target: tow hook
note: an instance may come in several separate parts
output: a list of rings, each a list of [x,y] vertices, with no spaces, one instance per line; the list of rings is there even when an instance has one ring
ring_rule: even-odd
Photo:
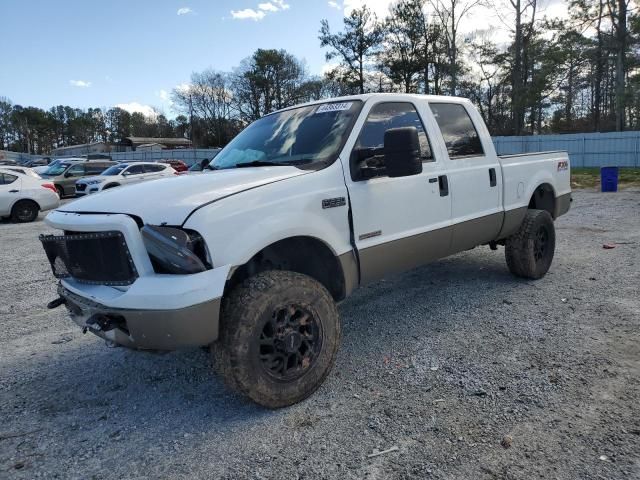
[[[56,299],[51,301],[47,304],[47,308],[50,309],[54,309],[60,306],[61,305],[66,303],[66,299],[63,297],[59,297]]]

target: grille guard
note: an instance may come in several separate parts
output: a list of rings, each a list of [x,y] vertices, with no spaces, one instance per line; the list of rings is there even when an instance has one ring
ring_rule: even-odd
[[[53,272],[55,278],[72,278],[79,282],[96,285],[121,286],[131,285],[139,276],[122,232],[114,231],[79,233],[64,235],[40,235],[39,238],[42,243]]]

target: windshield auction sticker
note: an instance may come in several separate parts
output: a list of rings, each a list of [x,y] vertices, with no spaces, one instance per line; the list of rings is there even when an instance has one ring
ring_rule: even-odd
[[[342,111],[350,109],[353,103],[354,102],[343,102],[341,103],[328,103],[320,105],[318,109],[316,110],[316,114],[329,112]]]

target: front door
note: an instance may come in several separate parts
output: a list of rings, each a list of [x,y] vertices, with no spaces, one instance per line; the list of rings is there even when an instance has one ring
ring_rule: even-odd
[[[342,160],[352,210],[354,238],[360,261],[361,283],[368,283],[388,274],[409,269],[447,254],[450,245],[450,232],[451,198],[447,191],[440,188],[439,177],[444,174],[444,164],[434,156],[429,138],[433,134],[425,129],[423,106],[409,100],[392,102],[378,101],[365,104],[363,112],[346,147],[351,158]],[[392,128],[414,126],[418,130],[423,168],[422,173],[404,177],[391,178],[385,175],[364,179],[359,173],[363,166],[384,165],[382,150],[385,131]],[[373,157],[363,160],[365,151],[378,153]]]
[[[55,182],[61,185],[66,195],[71,195],[75,194],[75,182],[82,177],[86,176],[84,163],[78,163],[71,166],[65,173],[62,179],[57,182]]]
[[[482,138],[490,142],[489,134],[476,111],[467,109],[463,103],[443,102],[431,102],[430,107],[441,132],[441,137],[444,141],[448,158],[448,168],[450,189],[452,204],[452,219],[453,227],[452,252],[458,252],[495,239],[502,225],[503,218],[502,199],[502,180],[500,163],[491,145],[483,145]],[[479,135],[479,129],[483,129],[483,136]],[[470,111],[477,117],[472,119]]]

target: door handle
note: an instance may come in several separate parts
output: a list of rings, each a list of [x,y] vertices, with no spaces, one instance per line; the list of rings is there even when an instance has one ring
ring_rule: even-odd
[[[439,180],[435,177],[431,178],[428,180],[430,184],[431,183],[435,183]]]
[[[18,193],[19,191],[20,190],[16,190],[14,189],[15,190],[10,190],[9,193]]]
[[[448,180],[446,175],[442,175],[438,177],[438,178],[440,194],[441,197],[446,196],[449,194],[448,184]]]
[[[489,171],[490,187],[495,187],[497,184],[497,180],[495,168],[490,168]]]

